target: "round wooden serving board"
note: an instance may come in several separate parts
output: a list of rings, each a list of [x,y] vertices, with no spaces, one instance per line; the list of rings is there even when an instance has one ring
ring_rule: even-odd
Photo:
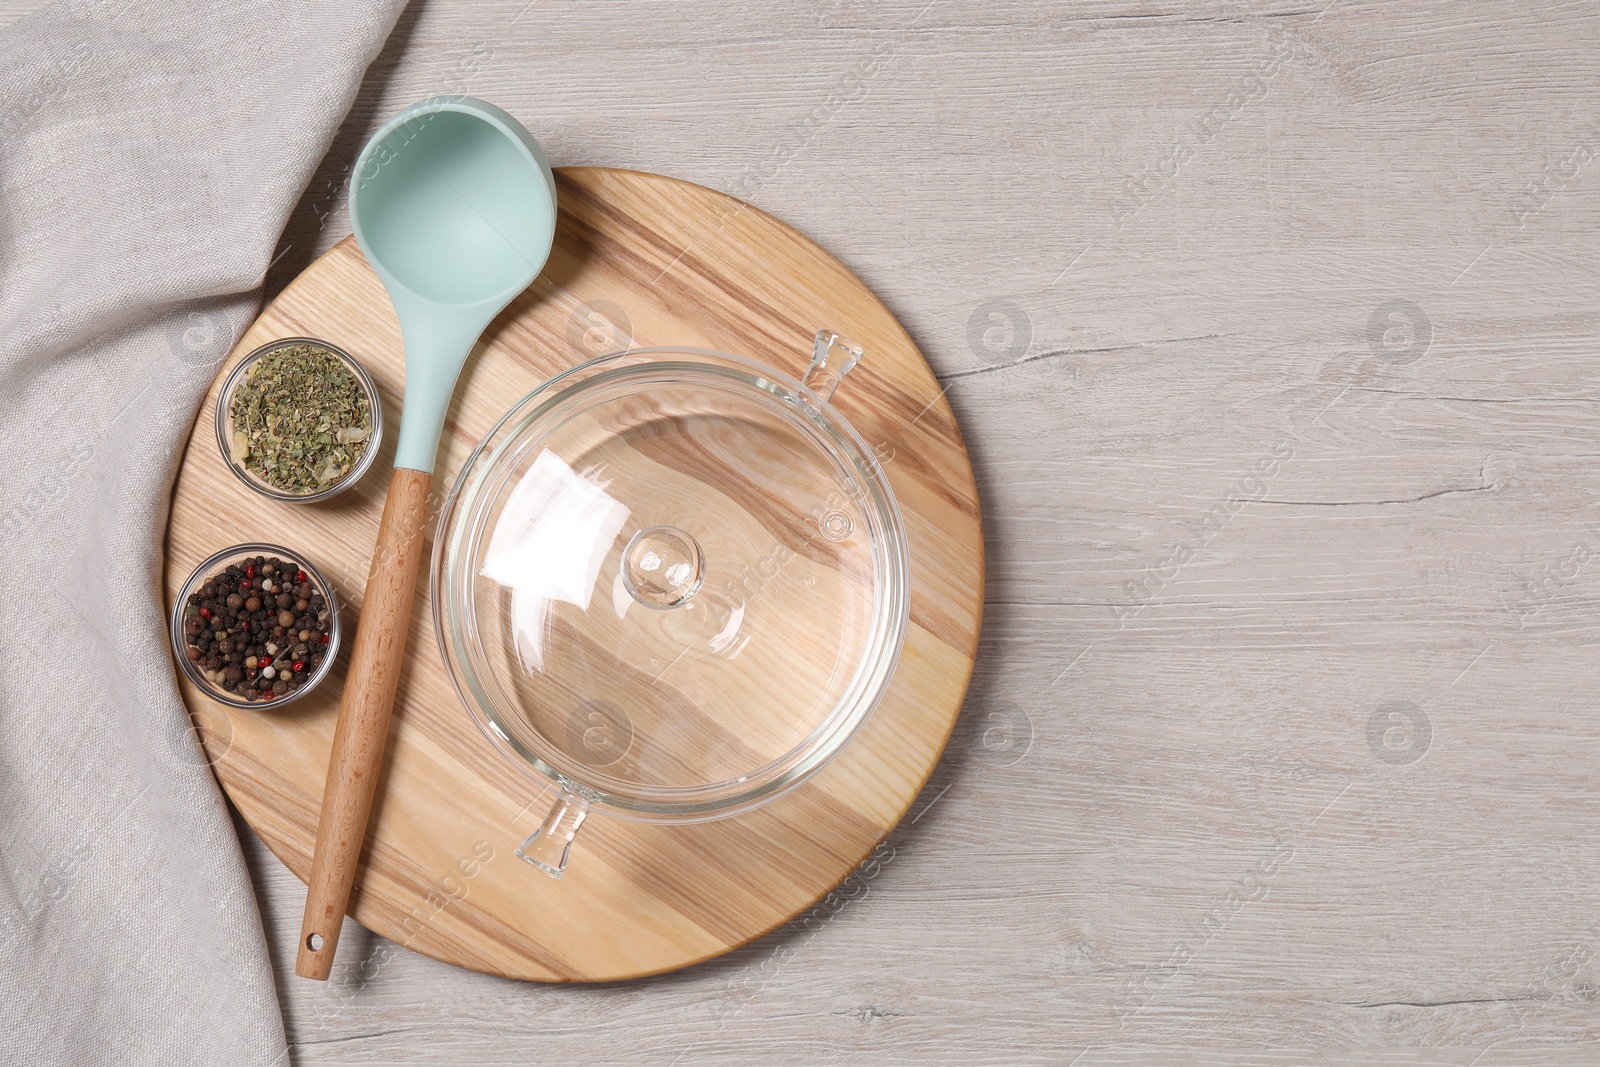
[[[463,373],[446,426],[435,482],[435,511],[473,446],[506,409],[550,376],[588,357],[627,347],[690,345],[741,354],[801,376],[818,327],[836,329],[864,345],[867,355],[836,396],[836,404],[880,455],[905,517],[913,577],[910,633],[891,688],[869,724],[848,749],[812,781],[759,810],[719,822],[669,827],[594,815],[586,825],[564,879],[556,882],[513,855],[549,806],[547,792],[493,749],[459,702],[442,666],[423,577],[379,793],[350,912],[366,928],[434,958],[475,970],[539,981],[612,981],[680,968],[729,951],[804,911],[849,873],[901,819],[934,768],[959,713],[978,643],[984,564],[977,494],[962,438],[937,381],[904,330],[860,280],[809,240],[764,213],[714,191],[657,175],[568,167],[556,172],[560,210],[554,249],[542,276],[490,326]],[[403,390],[403,349],[392,304],[351,238],[313,264],[267,307],[221,370],[263,343],[289,335],[325,338],[360,359],[380,387],[388,418],[383,452],[361,484],[332,501],[308,505],[274,503],[249,492],[224,466],[213,431],[216,384],[200,412],[175,489],[167,546],[167,602],[193,567],[213,551],[239,542],[270,541],[307,554],[335,586],[350,625],[356,623],[389,473]],[[299,878],[307,877],[344,670],[342,662],[322,688],[289,707],[231,711],[184,682],[186,700],[224,788],[255,831]]]

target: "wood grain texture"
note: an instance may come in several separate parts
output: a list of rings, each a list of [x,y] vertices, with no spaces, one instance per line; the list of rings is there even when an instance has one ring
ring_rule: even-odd
[[[983,650],[956,737],[912,815],[836,897],[777,934],[684,973],[610,987],[530,987],[455,970],[352,928],[341,952],[360,966],[323,987],[289,978],[304,887],[246,831],[298,1063],[875,1064],[1109,1065],[1581,1065],[1595,1062],[1600,946],[1595,914],[1600,570],[1583,552],[1599,491],[1600,171],[1573,158],[1600,122],[1600,22],[1589,5],[1416,3],[1097,0],[1085,3],[601,3],[524,9],[522,0],[466,0],[412,8],[286,234],[272,289],[349,232],[342,185],[351,159],[381,119],[434,91],[466,91],[498,101],[536,132],[555,162],[651,169],[738,193],[816,238],[886,299],[947,385],[978,470],[990,561]],[[1380,361],[1366,335],[1373,312],[1390,299],[1412,300],[1431,317],[1432,346],[1410,364]],[[1415,763],[1380,760],[1367,735],[1375,711],[1404,700],[1428,714],[1431,743]],[[1023,309],[1023,354],[968,344],[968,320],[991,299]],[[1199,148],[1200,130],[1288,36],[1293,56]],[[1264,459],[1263,498],[1207,518]],[[1192,557],[1174,574],[1167,554],[1190,537]],[[1150,593],[1124,621],[1128,582]],[[1180,138],[1193,155],[1164,182]],[[1295,458],[1269,463],[1287,438]]]
[[[395,467],[382,506],[382,513],[362,595],[365,614],[352,642],[318,816],[305,912],[297,947],[296,974],[323,981],[329,977],[362,852],[387,742],[400,674],[405,664],[418,572],[425,558],[433,477],[431,473]],[[230,753],[218,750],[219,764]]]
[[[168,583],[180,583],[211,551],[271,531],[276,543],[299,546],[361,617],[354,646],[374,669],[351,659],[338,726],[340,671],[285,712],[237,710],[225,715],[194,688],[185,691],[223,786],[251,826],[297,874],[307,874],[312,843],[341,842],[330,861],[356,851],[373,780],[352,773],[384,749],[386,696],[372,658],[402,635],[383,607],[401,604],[400,571],[415,552],[384,552],[382,532],[401,531],[400,518],[434,516],[464,459],[512,403],[585,356],[665,342],[740,353],[800,378],[819,324],[849,333],[868,353],[833,400],[880,458],[906,521],[912,573],[910,627],[898,668],[876,712],[845,752],[805,785],[744,816],[686,827],[590,818],[577,856],[559,883],[516,859],[515,849],[539,824],[554,794],[497,754],[460,705],[439,657],[429,597],[420,591],[409,615],[412,651],[398,666],[394,722],[350,914],[370,929],[437,959],[505,976],[551,981],[608,981],[671,970],[723,953],[791,919],[849,874],[901,818],[933,769],[958,714],[976,650],[984,567],[976,492],[962,442],[939,384],[893,316],[857,279],[819,248],[771,217],[719,193],[673,179],[624,171],[572,168],[557,171],[558,215],[555,245],[543,275],[491,325],[462,374],[447,416],[433,498],[421,476],[364,482],[323,504],[284,505],[252,495],[223,465],[207,413],[198,420],[176,485],[168,537]],[[218,375],[260,345],[287,335],[324,338],[361,360],[393,413],[403,387],[404,355],[394,311],[352,238],[323,256],[266,308]],[[751,701],[776,683],[802,690],[826,676],[794,660],[821,653],[825,633],[810,651],[791,647],[789,663],[766,663],[761,648],[724,672]],[[331,961],[331,941],[313,954],[306,945],[344,889],[336,861],[313,887],[299,941],[299,973],[318,978]],[[633,486],[624,496],[641,508],[672,485],[663,471],[658,488]],[[622,708],[645,715],[650,686],[634,700],[614,681]],[[673,728],[694,729],[712,705],[703,702]],[[805,703],[783,692],[768,697],[801,714]],[[692,466],[709,478],[716,456],[707,452]],[[659,449],[678,439],[661,430],[647,443]],[[815,567],[807,585],[840,581]],[[618,459],[615,477],[639,463]]]

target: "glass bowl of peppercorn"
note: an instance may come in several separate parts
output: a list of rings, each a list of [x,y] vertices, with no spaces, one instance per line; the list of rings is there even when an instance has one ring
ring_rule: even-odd
[[[327,341],[293,336],[271,342],[252,350],[227,375],[219,392],[215,410],[216,439],[225,462],[239,479],[258,493],[278,501],[306,503],[332,498],[357,482],[371,466],[382,444],[382,406],[375,384],[362,366],[350,355]]]
[[[170,631],[174,654],[185,675],[211,698],[235,708],[287,704],[310,692],[327,677],[336,659],[340,640],[340,614],[336,594],[318,570],[301,555],[272,544],[245,544],[222,550],[199,564],[186,581],[173,607]]]

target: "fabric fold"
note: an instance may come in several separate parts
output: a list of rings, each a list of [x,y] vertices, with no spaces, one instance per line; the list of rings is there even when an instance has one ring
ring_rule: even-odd
[[[55,4],[0,31],[0,973],[1,1063],[286,1064],[284,1031],[255,898],[225,804],[180,703],[167,645],[161,580],[168,499],[177,463],[209,381],[257,311],[260,285],[285,222],[336,133],[404,0],[252,4],[106,1]]]

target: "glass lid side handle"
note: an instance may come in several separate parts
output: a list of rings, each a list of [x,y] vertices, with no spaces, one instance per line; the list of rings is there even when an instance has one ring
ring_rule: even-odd
[[[554,878],[561,879],[568,861],[574,841],[589,812],[589,805],[585,798],[563,785],[541,825],[516,851],[517,856]]]
[[[824,328],[817,331],[815,338],[812,359],[804,377],[804,385],[825,402],[830,400],[845,377],[865,355],[862,347],[834,331]]]

